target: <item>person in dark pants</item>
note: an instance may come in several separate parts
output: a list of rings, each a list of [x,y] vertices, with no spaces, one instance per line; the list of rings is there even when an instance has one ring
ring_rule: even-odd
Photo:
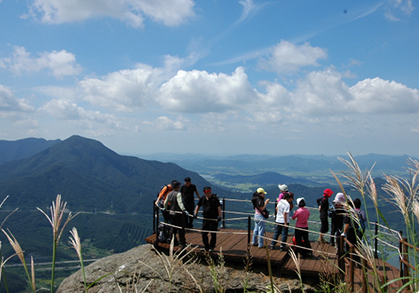
[[[356,222],[356,217],[357,217],[355,212],[353,202],[349,200],[347,209],[348,209],[347,213],[345,216],[344,221],[345,227],[344,225],[344,230],[341,236],[345,236],[350,243],[356,246],[357,238],[356,232],[358,228],[357,220]],[[350,247],[348,243],[346,243],[346,252],[349,253],[350,249]],[[359,261],[359,256],[354,255],[353,258],[355,261]]]
[[[295,235],[296,243],[298,247],[296,251],[300,254],[302,258],[307,257],[312,254],[311,249],[311,245],[309,240],[308,225],[308,220],[310,215],[310,211],[305,207],[305,202],[304,198],[297,198],[297,204],[299,208],[295,211],[292,217],[293,220],[297,220],[296,224]]]
[[[343,193],[337,193],[333,202],[334,211],[332,212],[331,221],[331,237],[330,244],[331,246],[335,246],[335,241],[340,236],[343,231],[343,223],[345,212],[344,205],[345,201],[345,197]]]
[[[188,211],[188,213],[192,215],[194,213],[195,207],[195,206],[194,196],[195,192],[199,200],[200,196],[198,191],[195,185],[191,183],[191,178],[187,176],[184,180],[185,184],[181,187],[180,191],[182,194],[186,210]],[[187,217],[186,228],[193,228],[193,217]]]
[[[177,182],[172,185],[173,190],[168,194],[164,203],[165,210],[170,207],[169,216],[170,214],[170,221],[172,225],[177,226],[172,228],[172,234],[175,240],[176,246],[176,234],[179,233],[179,243],[182,249],[184,249],[186,245],[185,238],[184,229],[181,228],[185,221],[184,216],[189,217],[190,215],[186,210],[184,206],[183,201],[182,194],[179,192],[180,188],[180,184],[181,183]]]
[[[333,193],[334,192],[330,189],[325,189],[324,192],[323,197],[317,199],[317,203],[319,207],[321,224],[320,232],[320,236],[318,240],[318,241],[322,243],[326,243],[325,239],[323,237],[324,234],[328,232],[328,217],[329,203],[328,199]]]
[[[200,207],[203,207],[203,218],[202,230],[206,230],[202,234],[202,240],[206,251],[210,252],[215,249],[216,243],[216,233],[211,233],[211,240],[209,243],[208,233],[210,233],[206,231],[217,231],[218,224],[221,220],[221,205],[219,200],[216,194],[212,194],[211,187],[208,186],[203,188],[204,195],[199,200],[197,205],[195,209],[194,216],[196,219]]]

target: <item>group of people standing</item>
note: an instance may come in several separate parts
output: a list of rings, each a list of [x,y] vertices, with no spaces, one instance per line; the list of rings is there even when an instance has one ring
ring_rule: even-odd
[[[161,210],[166,223],[172,224],[171,233],[174,238],[175,245],[180,245],[181,249],[186,247],[185,235],[184,230],[180,228],[184,225],[187,228],[193,228],[193,220],[197,218],[200,207],[203,208],[202,240],[206,251],[210,251],[214,249],[216,245],[216,233],[210,231],[217,231],[218,224],[221,220],[221,204],[216,194],[212,194],[211,187],[207,186],[203,188],[204,196],[200,196],[195,184],[191,184],[191,178],[188,177],[184,179],[185,184],[181,186],[180,182],[174,180],[169,184],[163,187],[160,192],[157,199],[156,204]],[[195,208],[195,193],[198,198],[198,202]],[[211,240],[209,241],[208,233],[211,233]],[[179,242],[175,237],[179,233]]]
[[[308,236],[308,220],[311,212],[305,207],[306,203],[304,198],[298,198],[296,201],[298,208],[291,217],[290,214],[293,207],[294,194],[288,190],[287,184],[279,185],[280,193],[276,202],[275,213],[275,228],[273,238],[269,246],[270,249],[274,250],[279,237],[281,234],[280,251],[288,251],[287,241],[290,219],[296,220],[295,233],[295,238],[297,246],[298,246],[297,251],[303,257],[308,257],[311,253],[311,247]],[[266,207],[270,200],[265,198],[266,192],[263,188],[258,188],[254,196],[254,198],[258,196],[262,199],[259,203],[255,200],[252,200],[255,210],[255,225],[252,242],[252,245],[260,248],[264,248],[265,223],[263,215],[260,210],[266,209]]]
[[[329,223],[328,218],[331,218],[331,224],[330,245],[335,246],[335,239],[341,235],[346,236],[351,243],[355,244],[357,240],[361,238],[360,226],[367,221],[364,211],[361,210],[361,200],[358,198],[353,201],[347,201],[343,193],[337,193],[332,205],[329,205],[329,199],[334,192],[330,189],[325,189],[322,197],[316,200],[320,214],[321,225],[318,242],[327,243],[323,236],[329,231]],[[296,251],[303,258],[308,257],[312,255],[308,229],[308,220],[310,216],[310,212],[306,207],[306,200],[302,197],[296,199],[297,209],[291,217],[291,211],[293,207],[294,194],[288,190],[287,184],[279,185],[280,193],[275,203],[275,228],[273,238],[269,246],[270,249],[275,249],[276,244],[281,234],[280,251],[288,251],[287,241],[290,219],[296,220],[295,229],[295,237]],[[259,201],[252,199],[255,211],[255,225],[253,233],[252,245],[260,248],[264,248],[265,223],[262,211],[265,209],[270,200],[265,198],[266,193],[263,188],[258,188],[252,198],[259,197]],[[348,244],[346,249],[349,250]]]

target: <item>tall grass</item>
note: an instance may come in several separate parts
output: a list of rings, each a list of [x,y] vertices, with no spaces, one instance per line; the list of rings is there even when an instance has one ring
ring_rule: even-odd
[[[66,209],[67,202],[61,202],[61,195],[58,193],[55,203],[53,201],[50,209],[51,217],[49,216],[43,211],[39,208],[37,208],[40,212],[44,214],[50,223],[52,227],[53,233],[53,247],[52,264],[51,281],[51,285],[50,292],[53,293],[54,291],[55,271],[56,255],[56,251],[62,234],[65,228],[71,219],[72,219],[79,214],[74,215],[70,212],[68,213],[66,221],[62,223]]]
[[[380,275],[375,264],[377,260],[372,248],[376,237],[382,240],[386,237],[380,234],[376,235],[371,224],[371,216],[368,212],[367,199],[370,199],[374,206],[376,217],[375,221],[379,224],[382,223],[389,228],[388,222],[379,209],[379,200],[376,185],[372,177],[371,172],[372,168],[362,171],[350,152],[349,154],[349,160],[338,158],[348,167],[348,171],[342,171],[338,173],[331,172],[338,183],[348,202],[353,200],[347,194],[345,190],[344,185],[348,186],[359,194],[362,199],[363,205],[362,209],[365,211],[367,219],[366,230],[355,245],[357,252],[365,261],[371,265],[372,271],[370,273],[374,278],[373,287],[380,292],[387,292],[387,286],[401,279],[398,279],[388,282],[385,281],[386,273],[384,269],[384,279]],[[382,188],[386,192],[389,197],[383,199],[392,203],[402,215],[404,220],[407,241],[415,247],[419,246],[418,236],[416,232],[416,221],[419,221],[419,205],[418,196],[419,186],[418,182],[419,170],[419,162],[415,160],[409,159],[408,163],[410,166],[407,170],[409,175],[409,179],[398,176],[391,176],[384,174],[386,182]],[[401,288],[399,288],[399,292],[408,287],[413,292],[419,291],[419,272],[410,268],[410,275],[402,279],[406,284]],[[414,267],[419,269],[418,253],[416,249],[410,249],[408,253],[407,258],[412,262]],[[357,217],[353,210],[349,209],[348,213],[351,217],[353,222],[359,222]],[[380,240],[380,248],[383,252],[383,244]],[[365,267],[363,267],[363,273],[367,274]],[[344,182],[338,177],[343,178]]]

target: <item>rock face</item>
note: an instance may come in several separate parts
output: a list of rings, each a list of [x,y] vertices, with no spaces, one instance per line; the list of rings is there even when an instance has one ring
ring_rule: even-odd
[[[262,273],[245,273],[243,265],[237,268],[225,266],[220,256],[214,253],[211,257],[200,259],[194,256],[193,252],[187,255],[176,255],[171,256],[155,250],[152,245],[146,244],[135,248],[123,253],[110,256],[99,260],[85,267],[86,282],[87,286],[94,283],[89,289],[88,293],[133,292],[212,292],[224,290],[226,292],[245,292],[245,288],[249,292],[264,292],[271,286],[269,277]],[[84,293],[84,285],[82,271],[80,270],[63,281],[56,293]],[[299,280],[290,280],[274,277],[274,282],[277,288],[277,292],[301,292]],[[315,292],[311,286],[304,285],[304,292]]]

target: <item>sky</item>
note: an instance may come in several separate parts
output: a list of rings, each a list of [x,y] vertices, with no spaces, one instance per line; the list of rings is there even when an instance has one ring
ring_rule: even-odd
[[[97,140],[120,154],[148,154],[161,152],[228,155],[241,154],[263,154],[276,155],[307,154],[340,155],[350,152],[356,156],[370,153],[417,156],[419,140],[419,23],[417,3],[411,0],[291,0],[258,1],[252,0],[0,0],[0,140],[15,140],[31,137],[50,139],[65,139],[75,134]]]

